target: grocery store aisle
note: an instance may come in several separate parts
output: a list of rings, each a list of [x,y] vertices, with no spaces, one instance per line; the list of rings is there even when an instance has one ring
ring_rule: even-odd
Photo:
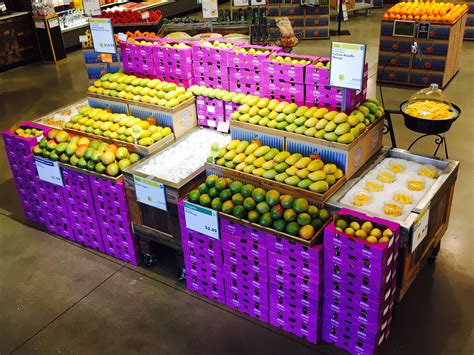
[[[4,142],[0,141],[0,353],[88,353],[226,354],[343,353],[328,345],[310,345],[187,292],[183,284],[174,279],[174,270],[157,265],[150,269],[132,267],[59,238],[53,237],[24,225],[21,209],[3,149]],[[391,335],[384,349],[385,354],[472,354],[474,350],[473,317],[473,289],[474,267],[472,259],[474,227],[469,221],[473,214],[473,121],[472,90],[470,86],[474,79],[474,43],[464,42],[462,69],[445,91],[463,110],[463,115],[447,135],[451,158],[462,161],[449,226],[436,264],[425,267],[401,304],[397,306]],[[69,55],[68,61],[58,66],[47,64],[35,64],[0,74],[0,129],[5,129],[17,122],[35,118],[83,97],[87,82],[80,51]],[[367,43],[370,81],[369,96],[375,96],[375,78],[380,17],[383,12],[377,9],[369,18],[360,16],[343,25],[353,33],[338,40]],[[388,87],[383,90],[387,108],[396,108],[399,102],[408,98],[416,89],[397,87]],[[299,53],[329,55],[329,41],[301,42],[294,52]],[[399,147],[405,147],[416,136],[405,129],[400,118],[396,118],[395,126]],[[413,152],[432,155],[434,144],[430,141],[419,144]]]

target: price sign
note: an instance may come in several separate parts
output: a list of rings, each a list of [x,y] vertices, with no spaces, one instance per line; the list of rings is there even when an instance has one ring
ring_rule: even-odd
[[[108,18],[90,18],[89,22],[92,38],[94,46],[94,50],[98,53],[106,53],[115,54],[116,50],[114,34],[112,24],[112,20]]]
[[[86,16],[97,16],[101,14],[100,3],[99,5],[99,0],[83,0],[83,4],[84,12]]]
[[[411,252],[413,252],[424,239],[428,233],[429,211],[428,207],[422,211],[416,220],[413,225],[413,232],[411,246]]]
[[[332,42],[331,55],[330,78],[330,85],[333,86],[343,88],[359,90],[363,90],[363,81],[365,60],[366,46],[362,44],[357,44],[336,42]]]
[[[34,158],[39,178],[42,180],[56,185],[63,186],[63,182],[62,177],[58,163],[54,161],[52,161],[35,156]]]
[[[202,0],[202,9],[203,17],[204,19],[211,18],[217,18],[218,16],[218,5],[217,0]]]
[[[79,37],[79,41],[82,43],[84,43],[88,41],[88,36],[86,35],[80,35]]]
[[[148,179],[135,176],[134,175],[135,193],[136,191],[137,201],[148,205],[162,210],[167,211],[167,205],[165,189],[164,185],[158,182]]]
[[[225,133],[229,133],[230,126],[230,122],[219,121],[217,127],[217,131],[219,131]]]
[[[186,227],[197,232],[204,234],[214,239],[220,239],[219,229],[218,216],[217,212],[211,209],[207,208],[185,201],[184,206],[185,219]]]
[[[145,13],[144,11],[141,15],[142,19],[146,20],[147,19],[149,18],[149,13],[147,10]]]

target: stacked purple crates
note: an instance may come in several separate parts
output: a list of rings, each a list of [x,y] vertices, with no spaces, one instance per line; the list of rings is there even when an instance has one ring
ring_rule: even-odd
[[[249,227],[225,218],[221,216],[220,220],[222,244],[224,260],[224,272],[226,295],[226,305],[230,308],[238,310],[262,321],[268,323],[269,321],[269,293],[267,251],[266,243],[267,235],[261,231]]]
[[[210,128],[216,129],[220,121],[228,121],[225,114],[224,101],[216,98],[210,98],[202,96],[198,96],[196,99],[196,105],[197,117],[198,125]]]
[[[295,64],[283,62],[277,62],[273,60],[278,56],[278,52],[277,54],[273,54],[267,59],[262,62],[263,86],[262,95],[269,98],[294,103],[298,105],[303,105],[305,98],[305,70],[306,64]],[[291,54],[284,55],[295,60],[309,59],[313,62],[317,62],[318,57],[313,57]]]
[[[184,258],[186,274],[186,285],[189,290],[224,304],[226,303],[222,251],[222,242],[187,228],[186,227],[184,212],[183,201],[178,202],[178,212],[180,223]]]
[[[225,119],[226,121],[230,121],[231,119],[230,115],[234,112],[237,112],[240,105],[241,104],[237,104],[231,101],[224,101],[224,105]]]
[[[253,49],[256,51],[276,51],[280,49],[277,47],[268,47],[252,45],[244,45],[236,46],[234,51],[229,54],[229,77],[230,83],[229,90],[233,92],[261,96],[263,87],[262,84],[262,62],[269,57],[270,54],[255,54],[239,51],[241,48],[246,50]]]
[[[71,226],[74,232],[75,241],[98,251],[105,252],[100,229],[95,212],[94,199],[92,193],[89,175],[65,168],[63,168],[62,173],[67,205],[70,206],[70,218]]]
[[[303,338],[310,342],[315,343],[319,342],[322,287],[322,245],[315,245],[311,247],[305,246],[289,240],[268,236],[267,241],[270,288],[270,324]]]
[[[325,229],[324,242],[325,251],[324,260],[324,291],[322,339],[352,353],[372,354],[378,351],[383,342],[389,336],[396,289],[396,274],[399,240],[399,225],[382,219],[369,217],[363,214],[349,210],[343,209],[338,212],[345,220],[370,221],[373,225],[382,229],[389,228],[393,231],[394,235],[388,243],[371,243],[340,232],[336,230],[334,223],[329,224]]]
[[[156,45],[143,45],[136,43],[131,43],[123,40],[120,45],[121,47],[121,53],[124,71],[128,74],[132,74],[141,77],[145,77],[152,78],[156,77],[156,73],[153,52]],[[157,39],[141,38],[137,38],[137,40],[143,39],[149,41],[155,41],[158,43]]]
[[[45,221],[42,208],[39,208],[41,199],[38,184],[39,180],[32,152],[33,148],[38,142],[36,137],[28,138],[22,137],[15,134],[9,130],[2,132],[6,153],[24,212],[26,220],[44,225]],[[28,127],[41,129],[45,135],[50,130],[46,127],[29,122],[24,122],[21,127]]]
[[[366,62],[364,69],[364,75],[363,88],[361,91],[349,89],[344,89],[330,86],[329,81],[329,68],[312,65],[306,66],[305,83],[305,105],[309,107],[315,106],[320,108],[325,107],[331,110],[338,110],[346,112],[351,112],[365,100],[367,92],[368,74],[368,65]],[[320,58],[319,61],[325,65],[329,62],[329,58]]]
[[[228,59],[233,50],[230,48],[221,48],[204,44],[200,42],[193,45],[193,62],[194,84],[206,86],[216,89],[222,89],[229,90],[229,80]],[[210,40],[211,43],[220,42],[226,42],[231,43],[233,42],[222,40]]]
[[[74,233],[70,219],[70,212],[68,204],[66,202],[66,198],[65,187],[57,185],[42,180],[38,180],[38,184],[40,193],[40,201],[44,214],[45,224],[48,232],[55,234],[75,242]]]
[[[138,265],[140,258],[138,239],[132,233],[127,201],[126,193],[123,180],[112,180],[105,177],[94,176],[90,176],[91,191],[94,197],[94,205],[98,224],[101,230],[103,244],[105,253],[114,257],[130,263],[134,265]]]
[[[190,43],[185,41],[174,41],[162,39],[159,45],[155,46],[153,54],[156,75],[160,78],[163,78],[165,81],[172,82],[179,84],[187,88],[192,85],[193,69],[193,64],[192,49]],[[189,47],[179,47],[180,42],[185,44]]]

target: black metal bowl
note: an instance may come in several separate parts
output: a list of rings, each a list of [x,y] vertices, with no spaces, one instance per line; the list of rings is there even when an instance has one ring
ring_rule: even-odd
[[[409,129],[416,132],[420,133],[429,134],[438,134],[446,132],[449,130],[453,122],[457,120],[461,113],[461,110],[457,105],[451,104],[454,110],[455,114],[452,118],[448,119],[437,120],[433,120],[418,118],[410,115],[405,112],[405,109],[408,103],[408,100],[401,103],[400,110],[404,117],[405,126]]]

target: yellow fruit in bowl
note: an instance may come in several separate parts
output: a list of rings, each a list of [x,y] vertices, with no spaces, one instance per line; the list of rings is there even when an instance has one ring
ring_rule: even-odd
[[[392,173],[385,171],[380,171],[377,176],[377,180],[378,180],[384,183],[392,183],[395,181],[395,177]]]
[[[354,194],[353,203],[354,206],[364,206],[369,205],[372,201],[372,197],[370,193],[363,191],[359,191]]]
[[[425,182],[423,179],[419,178],[409,178],[411,179],[407,179],[407,187],[409,190],[416,191],[423,191],[425,188]]]
[[[408,205],[413,203],[413,196],[410,194],[399,191],[394,193],[393,198],[394,201],[398,202],[403,205]]]
[[[366,190],[370,192],[378,192],[382,191],[384,187],[382,182],[374,180],[368,180],[365,185]]]
[[[424,100],[420,101],[415,101],[408,104],[405,108],[405,112],[411,116],[423,119],[434,120],[438,120],[449,119],[453,117],[455,113],[451,106],[445,103],[436,101],[428,100]]]
[[[405,171],[405,166],[402,166],[404,165],[397,163],[393,162],[389,164],[388,167],[389,170],[394,173],[401,173]]]
[[[383,210],[384,214],[390,216],[395,217],[400,217],[403,211],[403,207],[400,205],[394,202],[386,202],[384,205]]]
[[[426,177],[433,179],[437,178],[438,174],[438,172],[436,168],[432,166],[428,165],[425,165],[418,170],[418,175]]]

